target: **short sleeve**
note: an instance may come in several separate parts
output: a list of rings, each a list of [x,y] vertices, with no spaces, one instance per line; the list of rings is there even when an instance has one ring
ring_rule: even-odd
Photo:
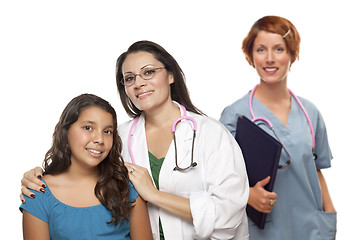
[[[312,125],[314,129],[315,135],[315,154],[318,156],[315,160],[315,165],[318,170],[331,167],[331,161],[333,157],[331,151],[329,144],[327,133],[326,125],[322,116],[322,115],[316,106],[311,102],[301,97],[298,98],[302,103],[306,110],[312,122]]]
[[[50,198],[48,189],[47,188],[45,193],[40,193],[33,190],[29,190],[36,194],[36,198],[30,198],[26,196],[25,197],[26,202],[20,205],[19,209],[22,213],[24,209],[25,210],[34,216],[45,222],[49,222],[49,202]]]
[[[325,123],[321,114],[318,111],[318,117],[316,127],[315,140],[316,144],[315,149],[315,153],[317,154],[316,165],[317,169],[320,169],[327,168],[331,167],[331,159],[333,158],[329,144],[328,139],[326,127]]]
[[[236,133],[236,132],[238,116],[237,111],[234,110],[234,105],[232,105],[227,107],[222,111],[221,116],[219,120],[230,132],[234,137]]]
[[[236,236],[240,225],[247,226],[247,220],[245,210],[249,194],[249,185],[242,153],[233,136],[218,122],[212,123],[210,120],[208,124],[200,124],[200,130],[199,137],[202,138],[203,145],[197,147],[201,147],[199,159],[205,160],[199,160],[200,166],[203,166],[203,173],[204,177],[203,181],[205,192],[191,192],[189,199],[194,228],[194,238],[201,239],[230,239]],[[211,140],[208,139],[217,139],[217,141]]]
[[[129,200],[130,204],[134,203],[136,199],[139,195],[134,186],[131,182],[130,180],[129,183]]]
[[[222,112],[219,121],[229,130],[231,134],[235,137],[236,133],[237,123],[239,117],[243,115],[247,116],[248,118],[249,112],[247,109],[248,104],[247,102],[248,98],[248,94],[243,97],[232,104],[226,107]]]

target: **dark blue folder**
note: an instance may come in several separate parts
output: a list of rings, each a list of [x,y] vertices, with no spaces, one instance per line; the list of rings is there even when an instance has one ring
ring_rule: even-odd
[[[280,156],[282,149],[282,144],[251,121],[246,116],[242,116],[238,118],[235,138],[241,148],[246,166],[249,182],[249,186],[252,187],[259,181],[264,179],[269,176],[271,177],[270,181],[264,188],[268,191],[272,191],[279,163]],[[249,205],[247,205],[246,211],[249,218],[261,229],[265,227],[266,214],[258,211]]]

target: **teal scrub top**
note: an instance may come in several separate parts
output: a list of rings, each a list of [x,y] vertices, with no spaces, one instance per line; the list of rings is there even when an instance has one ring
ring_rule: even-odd
[[[334,239],[336,232],[336,213],[324,212],[322,203],[321,190],[317,174],[317,170],[330,167],[332,156],[328,142],[325,124],[319,111],[312,103],[305,99],[299,98],[307,112],[311,120],[315,134],[315,140],[316,142],[315,151],[318,157],[315,161],[312,153],[312,137],[306,117],[295,99],[291,97],[291,107],[286,128],[281,122],[269,109],[253,96],[252,106],[255,117],[263,117],[272,122],[275,130],[286,148],[291,155],[293,160],[290,166],[284,169],[278,170],[274,185],[273,191],[277,194],[277,202],[271,213],[267,215],[265,227],[262,231],[249,219],[249,232],[251,240],[255,239],[300,240],[310,239],[317,240]],[[224,109],[221,115],[220,122],[224,124],[235,137],[236,128],[238,117],[244,115],[250,119],[252,119],[249,109],[249,93],[243,97]],[[280,160],[280,165],[284,164],[290,159],[283,149]],[[265,124],[258,125],[271,135],[275,137],[271,129]]]
[[[26,197],[26,202],[20,205],[20,211],[25,210],[41,220],[49,224],[49,231],[51,240],[62,239],[75,239],[79,240],[102,239],[126,239],[130,239],[130,225],[128,221],[115,225],[114,223],[108,224],[112,219],[112,213],[101,204],[89,207],[73,207],[60,202],[51,192],[49,188],[45,188],[45,193],[40,193],[36,192],[36,196],[34,199]],[[134,202],[138,196],[138,194],[131,182],[129,182],[130,194],[129,199],[130,203]]]

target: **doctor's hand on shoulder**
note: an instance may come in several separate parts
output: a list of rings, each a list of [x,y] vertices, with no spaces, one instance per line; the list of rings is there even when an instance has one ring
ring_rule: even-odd
[[[135,188],[144,201],[149,202],[177,216],[192,222],[193,218],[191,212],[189,199],[176,195],[166,192],[158,190],[153,183],[152,179],[147,169],[142,167],[135,164],[125,162],[125,165],[129,172],[129,178],[133,184]]]
[[[151,177],[147,169],[142,167],[135,164],[125,162],[125,166],[126,166],[129,172],[129,178],[133,184],[139,194],[145,201],[149,201],[152,202],[152,197],[153,197],[157,194],[158,190],[157,189],[154,185]]]
[[[270,213],[274,207],[276,202],[277,194],[274,192],[270,192],[264,189],[264,186],[268,184],[270,180],[270,176],[256,183],[254,187],[250,187],[250,189],[248,203],[250,205],[258,211],[261,212],[266,213]]]
[[[30,170],[25,173],[24,173],[23,177],[21,181],[21,190],[20,199],[22,202],[26,202],[25,201],[24,195],[30,197],[28,198],[33,198],[35,197],[34,193],[29,190],[30,189],[40,192],[44,192],[44,188],[46,187],[45,183],[40,180],[43,176],[43,170],[40,166]]]

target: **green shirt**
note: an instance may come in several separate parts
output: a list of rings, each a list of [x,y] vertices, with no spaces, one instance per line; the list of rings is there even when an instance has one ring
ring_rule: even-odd
[[[148,151],[150,166],[153,179],[158,190],[159,190],[159,176],[162,165],[165,158],[164,157],[159,159],[152,154],[152,153]],[[160,240],[164,240],[165,239],[164,236],[161,221],[159,218],[159,224]]]

